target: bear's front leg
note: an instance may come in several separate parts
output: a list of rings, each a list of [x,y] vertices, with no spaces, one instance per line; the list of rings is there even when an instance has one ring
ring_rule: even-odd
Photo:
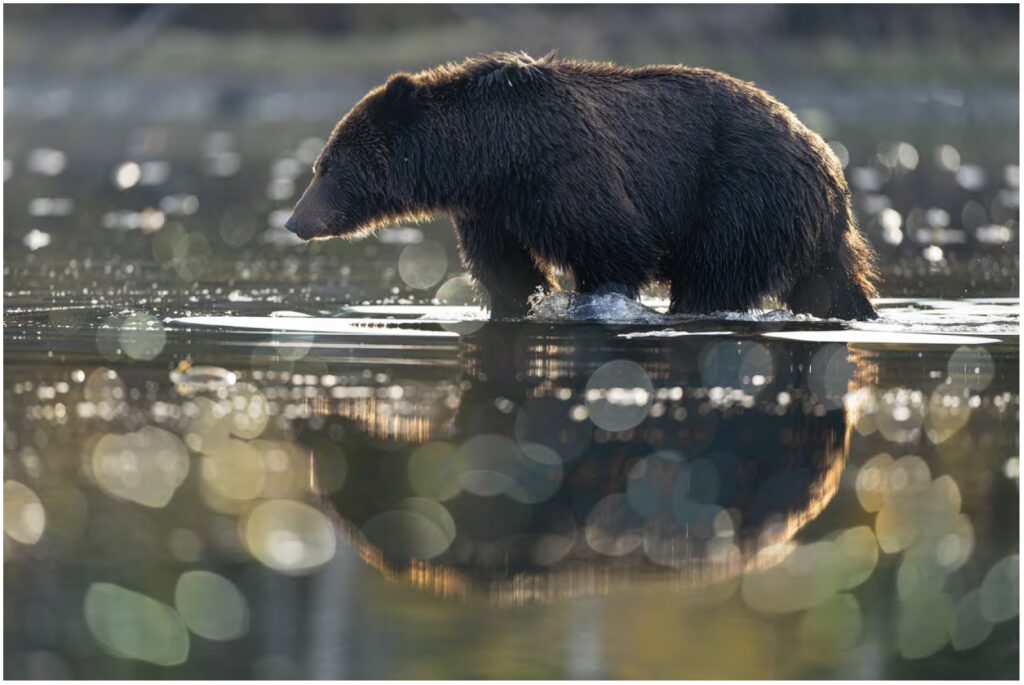
[[[605,282],[587,282],[585,281],[577,285],[577,290],[582,294],[600,295],[617,294],[636,301],[639,297],[639,286],[633,284]]]
[[[529,299],[540,287],[545,292],[550,292],[552,284],[548,273],[537,264],[532,255],[510,232],[495,224],[474,219],[460,218],[456,222],[460,253],[464,262],[479,289],[492,318],[521,317],[529,312]]]

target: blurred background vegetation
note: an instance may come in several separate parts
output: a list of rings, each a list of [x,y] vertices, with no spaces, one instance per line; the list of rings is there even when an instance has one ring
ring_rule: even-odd
[[[912,80],[946,84],[988,82],[1010,85],[1017,83],[1018,6],[976,4],[932,6],[786,6],[500,5],[260,5],[242,9],[232,5],[13,6],[5,12],[6,69],[38,75],[56,72],[78,77],[114,68],[123,76],[222,79],[246,76],[263,79],[273,77],[319,82],[368,76],[375,78],[396,69],[417,69],[479,52],[501,49],[542,53],[556,46],[566,56],[633,63],[691,63],[725,70],[745,78],[780,80],[810,78],[883,81]]]

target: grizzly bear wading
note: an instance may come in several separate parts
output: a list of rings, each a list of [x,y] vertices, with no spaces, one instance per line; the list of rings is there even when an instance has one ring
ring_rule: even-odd
[[[454,221],[464,262],[486,297],[493,316],[522,315],[536,289],[552,289],[551,266],[572,272],[578,292],[616,291],[635,298],[646,283],[665,282],[670,288],[672,313],[697,313],[752,309],[772,296],[796,311],[823,317],[874,318],[871,253],[855,223],[841,166],[828,146],[780,103],[755,86],[711,70],[673,66],[633,68],[520,54],[496,54],[414,74],[397,74],[363,98],[336,126],[314,166],[314,177],[286,226],[303,238],[358,235],[389,222],[447,213]]]

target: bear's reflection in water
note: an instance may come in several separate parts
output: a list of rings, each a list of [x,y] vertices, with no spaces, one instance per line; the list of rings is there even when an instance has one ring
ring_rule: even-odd
[[[339,443],[348,460],[344,487],[325,496],[325,505],[361,556],[387,576],[454,597],[482,597],[500,604],[604,592],[619,582],[665,583],[680,588],[702,587],[738,577],[746,567],[777,562],[789,547],[782,544],[826,506],[838,487],[852,422],[843,398],[865,375],[846,347],[701,335],[651,343],[598,328],[512,327],[493,322],[475,334],[459,338],[459,382],[421,387],[416,401],[397,392],[390,398],[332,400],[317,407],[317,416],[299,425],[299,441],[310,448],[316,472],[330,480]]]

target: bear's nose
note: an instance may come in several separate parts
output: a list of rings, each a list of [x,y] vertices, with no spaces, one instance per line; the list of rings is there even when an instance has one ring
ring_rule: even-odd
[[[284,225],[285,229],[293,233],[298,233],[299,227],[299,223],[294,212],[289,218]]]

